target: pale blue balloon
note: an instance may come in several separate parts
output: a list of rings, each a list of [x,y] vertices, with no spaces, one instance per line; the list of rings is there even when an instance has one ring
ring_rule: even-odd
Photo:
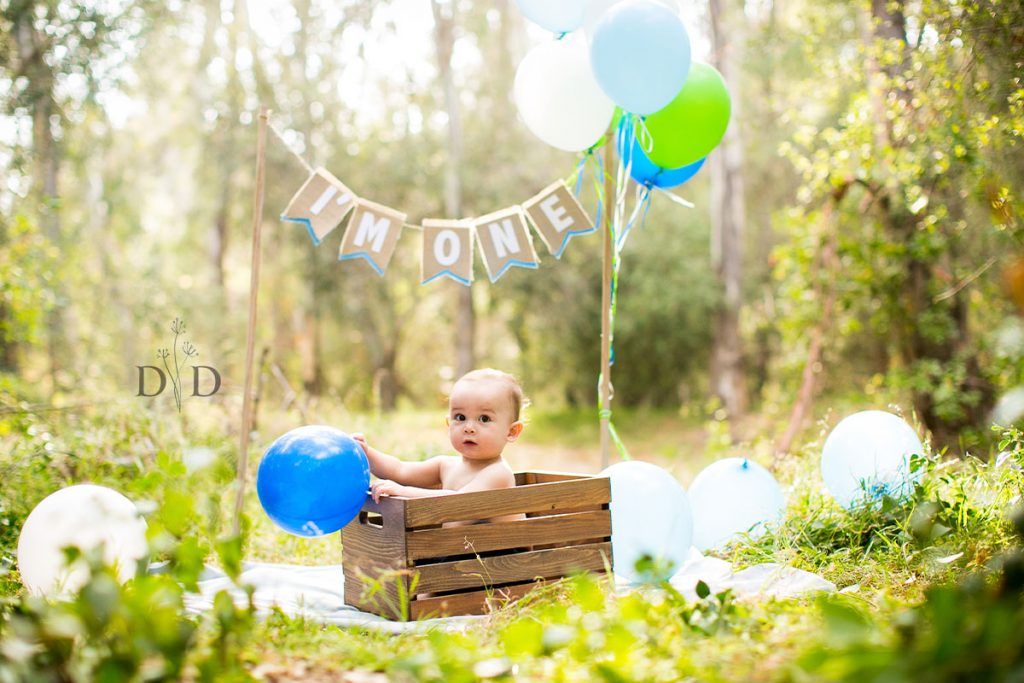
[[[652,464],[638,461],[627,461],[614,464],[600,474],[610,478],[611,492],[612,553],[615,574],[634,585],[647,579],[662,580],[670,578],[682,565],[688,556],[692,538],[693,521],[686,493],[673,476],[663,469]],[[660,571],[642,576],[636,569],[636,562],[644,556],[652,557]]]
[[[515,0],[522,14],[531,21],[550,31],[557,33],[563,33],[573,31],[580,27],[583,22],[587,0]]]
[[[898,499],[907,497],[913,491],[913,487],[921,472],[911,473],[910,460],[912,455],[924,453],[924,448],[915,430],[899,416],[884,411],[870,410],[856,413],[845,418],[834,428],[827,438],[822,451],[821,464],[822,476],[828,490],[841,506],[850,508],[860,504],[877,502],[885,495]]]
[[[770,472],[763,467],[747,459],[734,457],[713,462],[699,473],[687,491],[694,519],[693,544],[701,551],[722,546],[746,533],[755,538],[761,536],[769,525],[781,521],[785,508],[785,500],[781,488]]]
[[[669,104],[683,87],[690,69],[691,53],[689,37],[680,17],[669,8],[652,0],[628,0],[611,7],[601,18],[595,27],[591,42],[590,59],[595,78],[607,95],[625,111],[645,115],[654,113]]]

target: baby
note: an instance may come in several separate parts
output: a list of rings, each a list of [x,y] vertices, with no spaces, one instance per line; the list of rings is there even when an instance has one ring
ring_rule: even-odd
[[[382,495],[412,498],[446,495],[459,492],[479,491],[515,487],[514,473],[502,456],[505,446],[517,440],[524,426],[519,416],[525,400],[519,382],[510,374],[492,369],[479,369],[467,373],[453,385],[449,398],[449,412],[447,420],[450,441],[459,456],[436,456],[421,462],[409,462],[381,452],[369,445],[362,434],[352,435],[366,453],[372,473],[380,479],[372,484],[372,498],[378,503]]]

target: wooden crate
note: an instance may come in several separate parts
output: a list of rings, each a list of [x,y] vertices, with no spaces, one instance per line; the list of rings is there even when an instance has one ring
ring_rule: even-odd
[[[409,620],[425,616],[487,613],[489,606],[520,598],[537,585],[579,571],[603,571],[612,565],[609,479],[549,472],[517,472],[515,488],[414,499],[384,496],[378,505],[368,498],[359,515],[342,530],[345,604],[392,619]],[[527,518],[513,521],[485,521],[495,517],[523,513]],[[442,526],[451,522],[477,522],[461,526]],[[412,596],[408,597],[414,576],[418,576]]]

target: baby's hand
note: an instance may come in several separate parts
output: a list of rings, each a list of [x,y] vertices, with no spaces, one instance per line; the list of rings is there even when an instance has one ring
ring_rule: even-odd
[[[401,496],[404,487],[391,480],[380,480],[373,483],[371,487],[371,494],[375,503],[379,503],[381,495],[390,496]]]
[[[369,450],[369,446],[363,433],[354,433],[350,435],[360,446],[365,452]]]

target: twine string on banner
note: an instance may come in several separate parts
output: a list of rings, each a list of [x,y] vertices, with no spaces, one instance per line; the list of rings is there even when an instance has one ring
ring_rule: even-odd
[[[282,143],[286,149],[298,160],[309,173],[315,172],[313,166],[307,161],[303,155],[296,151],[290,142],[286,139],[284,135],[277,127],[274,122],[272,116],[268,120],[269,128]]]

